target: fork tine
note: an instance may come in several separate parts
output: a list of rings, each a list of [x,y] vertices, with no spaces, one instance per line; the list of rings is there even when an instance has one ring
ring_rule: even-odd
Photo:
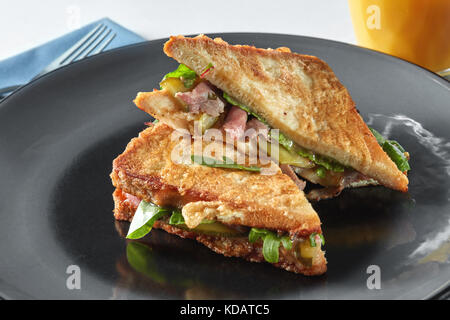
[[[69,57],[81,47],[87,40],[103,26],[103,23],[100,23],[91,31],[87,34],[70,48],[70,49],[60,56],[57,61],[53,61],[56,63],[54,64],[61,64]]]
[[[112,29],[107,29],[109,30],[105,33],[90,46],[83,54],[78,57],[78,60],[84,59],[86,57],[104,40],[107,36],[111,33]]]
[[[101,46],[97,48],[97,50],[92,54],[94,55],[99,53],[103,51],[110,42],[115,38],[116,34],[117,33],[113,33]]]
[[[78,49],[76,53],[75,53],[65,61],[62,64],[61,62],[61,66],[63,66],[73,62],[74,61],[87,49],[88,49],[91,44],[102,34],[103,34],[107,27],[104,25],[101,29],[92,36]]]

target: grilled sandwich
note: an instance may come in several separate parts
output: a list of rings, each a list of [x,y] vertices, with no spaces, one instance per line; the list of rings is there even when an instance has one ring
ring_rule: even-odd
[[[219,128],[238,140],[248,128],[272,130],[279,129],[278,138],[268,137],[272,141],[276,140],[280,145],[280,153],[275,158],[297,183],[297,175],[311,182],[326,187],[314,190],[307,195],[310,200],[318,200],[336,196],[346,187],[356,187],[379,184],[405,193],[408,189],[409,154],[395,141],[385,139],[377,132],[367,126],[358,112],[348,91],[340,82],[329,66],[317,57],[292,53],[288,48],[264,49],[241,45],[231,45],[219,38],[211,39],[202,34],[192,39],[181,36],[171,37],[164,47],[164,52],[180,63],[178,69],[166,75],[160,85],[160,90],[139,93],[134,101],[137,106],[151,115],[175,128],[195,131],[195,123],[199,123],[202,132],[210,128]]]
[[[184,238],[195,239],[212,250],[225,256],[240,257],[253,262],[268,262],[279,268],[306,275],[320,275],[326,271],[326,261],[321,247],[324,243],[319,217],[310,204],[303,193],[287,175],[283,174],[278,166],[272,162],[264,164],[251,165],[247,163],[237,166],[214,163],[204,163],[196,161],[195,154],[188,157],[173,157],[187,148],[178,148],[184,136],[176,137],[176,130],[162,122],[150,126],[129,142],[125,151],[114,160],[111,178],[116,189],[113,195],[115,205],[114,214],[117,220],[132,221],[126,238],[133,239],[141,238],[149,232],[153,226]],[[202,141],[202,148],[212,147],[228,147],[220,141]],[[265,168],[276,168],[271,175],[261,174],[260,169]],[[213,151],[212,156],[217,156],[217,152]],[[188,148],[191,152],[195,152],[194,148]]]

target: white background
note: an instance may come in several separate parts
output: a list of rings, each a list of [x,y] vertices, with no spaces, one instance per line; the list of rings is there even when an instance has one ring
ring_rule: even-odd
[[[350,18],[347,0],[219,0],[132,0],[128,1],[86,0],[14,0],[10,1],[2,0],[2,8],[0,15],[0,60],[16,54],[51,40],[81,26],[104,17],[108,17],[116,22],[150,40],[180,34],[190,34],[216,32],[263,32],[284,33],[317,37],[352,43],[356,43]]]

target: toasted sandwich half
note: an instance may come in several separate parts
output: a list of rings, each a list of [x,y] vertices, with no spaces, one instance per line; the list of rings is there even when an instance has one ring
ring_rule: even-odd
[[[267,261],[277,267],[290,271],[307,275],[320,275],[326,271],[326,261],[321,246],[324,242],[319,218],[301,190],[276,165],[274,174],[266,175],[256,172],[257,166],[240,166],[236,168],[231,165],[209,164],[195,161],[195,157],[191,157],[192,162],[174,160],[173,154],[178,152],[179,141],[173,138],[174,129],[163,123],[158,123],[142,131],[137,138],[132,139],[127,146],[125,151],[114,160],[111,178],[116,189],[113,195],[115,204],[114,214],[116,219],[132,221],[126,238],[135,239],[145,236],[153,226],[184,238],[195,239],[216,252],[226,256],[239,257],[255,262]],[[205,149],[209,144],[203,141]]]
[[[318,200],[335,196],[344,188],[379,184],[405,193],[408,189],[408,180],[406,173],[410,168],[408,162],[409,156],[398,142],[385,139],[377,132],[367,126],[358,112],[348,91],[340,82],[329,66],[317,57],[292,53],[288,48],[264,49],[241,45],[231,45],[219,38],[211,39],[203,35],[192,38],[180,36],[171,37],[164,47],[164,52],[181,64],[178,69],[166,75],[160,85],[160,90],[139,93],[135,100],[137,106],[151,115],[175,128],[184,128],[193,132],[195,120],[201,124],[201,128],[221,128],[238,138],[247,127],[257,128],[278,129],[280,133],[278,138],[284,157],[280,152],[279,163],[289,165],[301,177],[327,188],[315,190],[308,195],[310,199]]]

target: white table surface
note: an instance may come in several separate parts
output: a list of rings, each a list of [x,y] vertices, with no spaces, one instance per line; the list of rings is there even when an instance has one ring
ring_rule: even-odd
[[[0,13],[0,60],[9,57],[58,37],[76,28],[105,17],[109,18],[149,40],[181,34],[191,34],[217,32],[261,32],[284,33],[317,37],[352,43],[356,43],[350,18],[347,0],[199,0],[136,0],[124,1],[90,0],[44,0],[38,1],[22,0],[4,1]]]

